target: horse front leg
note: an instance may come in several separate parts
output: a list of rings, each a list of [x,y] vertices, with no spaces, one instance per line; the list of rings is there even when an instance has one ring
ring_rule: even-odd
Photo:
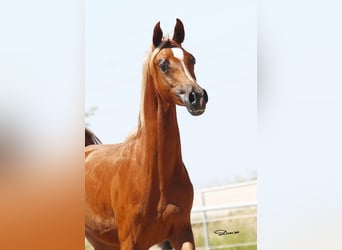
[[[134,234],[136,233],[132,231],[135,229],[129,230],[123,230],[123,228],[120,228],[119,231],[119,237],[120,245],[120,249],[134,250],[138,250],[139,248],[135,239],[134,238]]]
[[[119,228],[118,232],[120,245],[120,249],[125,250],[135,250],[148,249],[149,245],[148,246],[148,241],[142,241],[141,238],[141,226],[137,225],[135,225],[132,221],[131,223],[127,223],[121,227]]]
[[[173,232],[173,233],[170,238],[171,243],[174,247],[177,250],[194,250],[195,248],[195,246],[193,234],[191,226],[191,224],[190,223],[179,227],[175,227],[175,229]]]

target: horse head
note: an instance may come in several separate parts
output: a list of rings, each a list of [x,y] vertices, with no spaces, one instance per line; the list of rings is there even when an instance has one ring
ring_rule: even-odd
[[[194,72],[194,68],[196,61],[194,56],[182,47],[182,44],[185,36],[184,27],[181,21],[177,19],[172,40],[163,38],[163,32],[160,26],[160,21],[154,26],[153,36],[152,55],[150,63],[150,69],[152,68],[154,72],[156,88],[159,94],[165,102],[172,102],[179,105],[185,106],[191,115],[201,115],[205,110],[208,99],[208,93],[197,82],[196,77]]]

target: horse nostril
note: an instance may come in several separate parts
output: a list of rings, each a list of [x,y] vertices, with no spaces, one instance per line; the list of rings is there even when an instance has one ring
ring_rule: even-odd
[[[192,91],[191,93],[190,91],[189,97],[189,101],[191,104],[195,104],[196,102],[196,95],[194,91]]]
[[[208,95],[205,89],[203,89],[203,96],[206,104],[208,101]]]

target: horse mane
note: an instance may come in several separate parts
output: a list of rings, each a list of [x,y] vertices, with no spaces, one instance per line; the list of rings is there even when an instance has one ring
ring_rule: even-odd
[[[150,81],[149,77],[151,76],[151,72],[153,69],[153,60],[156,55],[164,48],[171,48],[180,46],[178,45],[167,37],[164,37],[162,41],[159,45],[158,47],[154,47],[153,44],[150,51],[145,58],[143,65],[142,75],[141,96],[141,98],[138,124],[137,128],[133,131],[127,136],[126,141],[136,136],[140,128],[146,124],[144,124],[145,116],[143,106],[145,99],[145,94],[146,84]]]

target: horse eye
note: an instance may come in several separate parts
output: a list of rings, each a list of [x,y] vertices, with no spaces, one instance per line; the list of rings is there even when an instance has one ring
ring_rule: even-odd
[[[168,71],[169,67],[169,62],[165,59],[161,59],[161,61],[160,59],[158,63],[160,68],[160,69],[162,73],[166,73]]]

